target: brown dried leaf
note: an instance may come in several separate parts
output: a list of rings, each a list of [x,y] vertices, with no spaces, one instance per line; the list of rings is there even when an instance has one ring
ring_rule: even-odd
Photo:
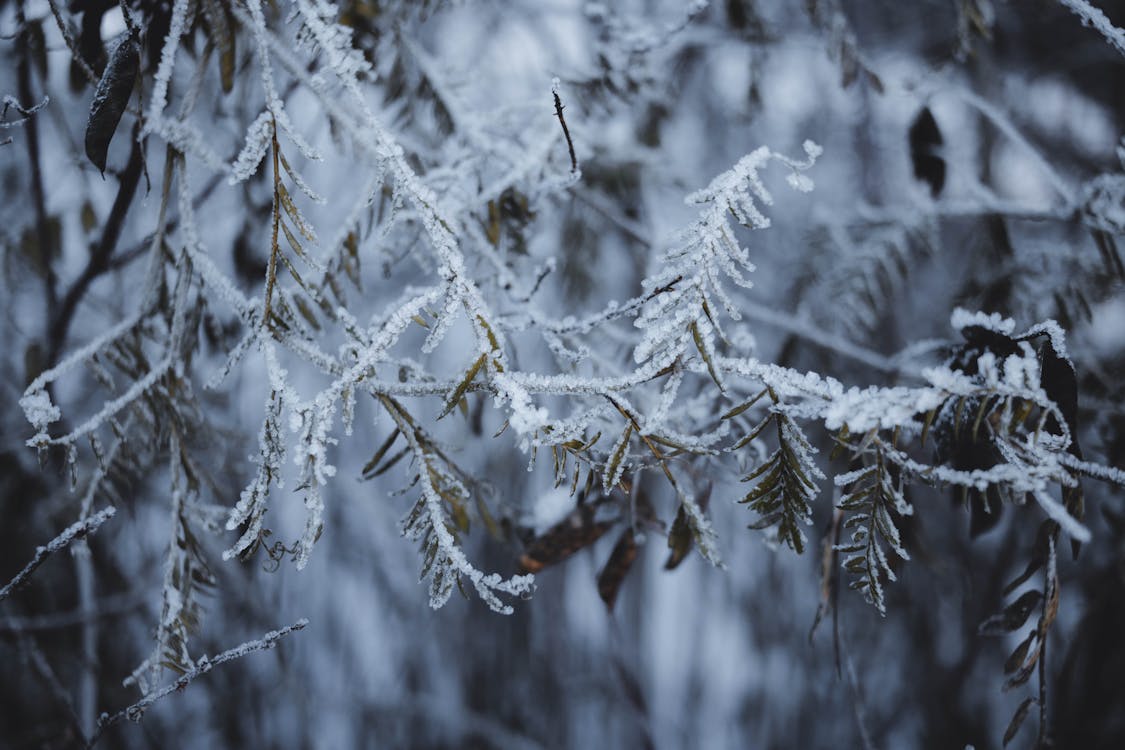
[[[625,529],[616,543],[607,562],[598,577],[597,583],[599,595],[605,603],[608,610],[612,612],[622,582],[630,570],[637,556],[637,547],[632,527]]]

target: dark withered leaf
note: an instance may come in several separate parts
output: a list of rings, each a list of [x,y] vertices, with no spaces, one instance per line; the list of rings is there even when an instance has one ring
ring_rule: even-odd
[[[668,535],[668,545],[671,551],[664,567],[668,570],[672,570],[679,566],[690,551],[693,543],[693,538],[683,505],[681,504]]]
[[[224,93],[232,91],[236,60],[235,37],[231,31],[231,20],[229,16],[229,10],[214,0],[205,0],[203,4],[203,10],[212,33],[211,35],[219,51],[219,61],[221,86]]]
[[[594,506],[580,506],[562,521],[549,529],[540,536],[532,540],[519,560],[520,573],[536,573],[548,566],[556,564],[584,548],[593,544],[613,526],[615,521],[595,521],[594,516],[595,510]]]
[[[1024,665],[1032,642],[1037,639],[1038,635],[1037,631],[1032,631],[1012,652],[1005,662],[1004,669],[1004,673],[1009,675],[1014,673]]]
[[[1027,716],[1030,708],[1037,700],[1033,697],[1028,697],[1023,700],[1014,714],[1005,732],[1002,743],[1005,748],[1012,739],[1013,739],[1018,732]]]
[[[129,101],[138,72],[140,58],[137,44],[127,36],[122,39],[114,50],[99,83],[90,111],[85,136],[85,150],[90,161],[104,174],[108,148]]]
[[[979,635],[1001,635],[1012,632],[1022,627],[1035,607],[1042,599],[1042,593],[1037,590],[1029,590],[1023,594],[1014,602],[1006,607],[999,613],[987,619],[979,626]]]
[[[597,579],[598,592],[608,610],[612,611],[621,585],[631,568],[637,556],[637,547],[632,527],[625,529],[618,539],[609,558]]]
[[[1040,526],[1032,555],[1024,571],[1005,587],[1003,594],[1007,596],[1025,582],[1041,568],[1046,561],[1049,547],[1049,539],[1052,529],[1052,522],[1046,520]]]
[[[932,195],[936,198],[943,190],[946,173],[946,162],[940,155],[940,147],[943,142],[942,134],[929,108],[924,106],[915,118],[909,130],[908,137],[911,158],[915,177],[929,185]]]
[[[1075,370],[1070,360],[1059,355],[1049,338],[1040,349],[1041,379],[1042,386],[1047,395],[1059,408],[1070,432],[1072,441],[1068,451],[1080,460],[1082,455],[1077,442],[1078,425],[1077,420],[1077,383]]]

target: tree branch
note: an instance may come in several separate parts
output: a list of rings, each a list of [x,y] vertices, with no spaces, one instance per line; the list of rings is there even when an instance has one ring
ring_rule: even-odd
[[[38,548],[34,557],[9,583],[0,590],[0,601],[4,600],[25,583],[40,565],[51,555],[65,548],[77,539],[84,538],[98,529],[103,523],[114,515],[116,510],[112,505],[91,516],[72,525],[46,545]]]
[[[279,630],[267,632],[261,639],[249,641],[221,653],[213,658],[201,657],[195,668],[185,673],[173,682],[161,689],[148,694],[139,701],[113,714],[104,713],[99,717],[97,726],[87,742],[87,748],[93,747],[100,739],[104,731],[126,718],[136,722],[141,720],[145,711],[157,701],[173,693],[182,691],[195,679],[211,671],[214,667],[242,657],[256,651],[272,649],[281,638],[294,631],[303,629],[309,623],[305,617]]]
[[[68,290],[51,323],[48,335],[48,357],[45,364],[47,369],[55,365],[65,344],[68,331],[78,305],[93,281],[111,268],[110,261],[120,237],[126,216],[138,186],[143,166],[143,144],[134,138],[131,154],[122,175],[118,192],[97,244],[92,249],[87,265]]]

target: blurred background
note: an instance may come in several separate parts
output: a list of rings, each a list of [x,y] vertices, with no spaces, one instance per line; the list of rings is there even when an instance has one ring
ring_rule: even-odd
[[[764,208],[773,226],[743,236],[757,270],[731,335],[765,361],[830,375],[850,385],[897,383],[854,348],[910,363],[933,361],[953,336],[948,316],[958,306],[1012,316],[1019,330],[1051,317],[1065,328],[1079,380],[1079,432],[1087,459],[1122,467],[1124,450],[1125,288],[1118,244],[1125,229],[1125,57],[1059,2],[980,0],[754,2],[478,2],[339,2],[336,16],[373,70],[362,78],[366,99],[428,186],[455,207],[472,274],[491,295],[509,270],[550,316],[590,314],[633,295],[694,212],[682,199],[761,144],[797,159],[806,138],[823,146],[808,196],[787,189],[782,168],[763,174],[777,204]],[[770,548],[738,500],[740,470],[702,459],[689,471],[705,487],[726,570],[715,569],[694,552],[676,570],[664,570],[674,501],[654,471],[632,478],[662,522],[649,525],[611,611],[599,596],[597,578],[617,539],[616,530],[537,574],[535,595],[506,617],[456,593],[442,610],[429,609],[418,547],[398,533],[412,502],[404,463],[366,482],[363,467],[392,428],[361,400],[354,433],[334,449],[337,476],[325,489],[325,529],[305,570],[261,553],[247,561],[221,559],[238,535],[222,525],[249,479],[263,413],[265,367],[249,354],[217,389],[204,388],[245,332],[229,305],[205,296],[198,304],[198,340],[186,366],[192,389],[187,445],[206,477],[187,525],[198,582],[198,622],[187,645],[191,655],[214,654],[306,616],[310,625],[269,650],[221,666],[102,737],[102,747],[437,748],[997,747],[1027,688],[1002,693],[1005,659],[1021,637],[979,637],[977,625],[1004,605],[1003,587],[1024,569],[1041,518],[1028,506],[977,517],[948,493],[918,489],[906,538],[912,559],[888,588],[886,617],[845,589],[835,610],[811,633],[821,596],[819,542],[832,517],[831,482],[823,483],[805,555]],[[8,96],[0,147],[0,390],[0,581],[10,580],[41,546],[75,520],[99,462],[82,444],[73,480],[63,455],[37,457],[18,401],[27,383],[133,311],[160,205],[161,136],[134,146],[135,113],[127,110],[109,149],[105,178],[88,161],[81,146],[95,87],[73,60],[48,2],[0,0],[0,94]],[[173,524],[167,453],[142,405],[124,424],[133,433],[92,499],[119,512],[82,546],[54,555],[0,611],[0,747],[75,747],[97,713],[118,711],[140,697],[122,682],[152,651]],[[1086,480],[1087,523],[1095,536],[1076,560],[1062,556],[1060,614],[1046,652],[1051,735],[1057,748],[1125,748],[1125,505],[1120,494]],[[296,53],[305,79],[275,58],[278,88],[297,130],[325,155],[311,163],[287,140],[282,151],[327,203],[301,203],[329,253],[354,226],[361,283],[346,290],[351,310],[371,315],[434,272],[416,221],[401,219],[344,130],[307,88],[324,67],[280,2],[264,8],[271,30]],[[554,484],[548,455],[535,464],[509,434],[490,397],[470,393],[466,418],[454,414],[432,429],[470,473],[502,529],[468,535],[465,550],[479,569],[513,575],[526,542],[571,514],[576,500]],[[264,101],[244,4],[203,0],[178,52],[170,109],[195,96],[191,121],[208,151],[232,162]],[[262,295],[272,203],[268,168],[233,186],[194,149],[186,161],[203,246],[246,296]],[[145,367],[160,326],[57,382],[53,397],[72,429]],[[55,3],[97,76],[126,24],[117,2]],[[128,5],[144,35],[134,104],[147,109],[172,4],[143,0]],[[270,538],[291,545],[305,523],[292,483],[271,495]],[[629,365],[635,332],[627,318],[598,340],[596,356]],[[550,91],[555,77],[582,175],[574,186]],[[521,369],[554,371],[548,348],[513,336]],[[456,375],[466,347],[453,335],[425,362]],[[308,396],[326,381],[294,360],[292,380]],[[1112,23],[1125,26],[1125,2],[1099,1]],[[483,186],[499,186],[490,205],[470,205]],[[407,400],[431,418],[441,404],[422,398]],[[813,430],[826,468],[830,437]],[[1034,719],[1013,742],[1031,747]]]

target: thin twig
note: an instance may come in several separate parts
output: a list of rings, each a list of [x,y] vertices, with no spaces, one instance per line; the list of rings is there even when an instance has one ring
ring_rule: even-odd
[[[45,546],[38,547],[33,558],[9,583],[0,590],[0,601],[6,599],[17,589],[22,586],[42,563],[52,554],[65,548],[77,539],[84,538],[98,529],[103,523],[114,515],[116,510],[112,505],[91,516],[72,525]]]
[[[143,159],[143,146],[141,142],[134,140],[130,157],[122,174],[118,192],[97,244],[92,250],[86,266],[67,291],[51,323],[48,338],[48,358],[46,364],[48,368],[55,365],[65,345],[67,334],[77,308],[92,282],[111,268],[110,262],[122,232],[127,213],[133,201],[142,171]]]
[[[101,619],[125,614],[143,607],[149,599],[149,593],[138,590],[122,594],[109,595],[100,599],[96,610],[88,611],[80,607],[65,612],[23,617],[8,617],[0,620],[0,635],[32,633],[41,631],[60,630],[80,625],[91,619]]]
[[[893,375],[901,374],[904,369],[891,358],[852,343],[841,337],[829,335],[807,323],[778,311],[774,308],[748,300],[744,300],[740,309],[743,315],[749,318],[785,331],[813,344],[864,364],[876,370]]]
[[[552,91],[555,107],[555,112],[563,131],[568,147],[571,164],[571,172],[574,173],[578,172],[578,163],[574,146],[568,127],[563,114],[563,106],[559,94],[559,89],[560,83],[558,78],[555,78],[552,85]]]
[[[81,638],[82,656],[77,688],[77,701],[76,710],[84,735],[93,731],[95,724],[98,686],[97,682],[98,660],[97,649],[99,634],[98,623],[94,617],[86,617],[81,628]],[[94,612],[96,593],[92,555],[87,541],[83,539],[76,542],[72,548],[72,554],[74,559],[80,610],[88,616]]]
[[[53,16],[73,59],[79,66],[92,85],[97,86],[99,82],[99,76],[81,54],[68,23],[63,18],[55,0],[48,0]]]
[[[29,634],[20,633],[18,641],[21,654],[27,661],[46,686],[51,695],[60,706],[65,710],[66,720],[75,736],[82,742],[86,742],[86,736],[82,727],[74,706],[66,690],[40,648]]]
[[[45,288],[45,320],[49,321],[53,318],[57,301],[57,278],[52,262],[52,240],[46,209],[46,191],[40,158],[39,128],[37,118],[29,118],[26,125],[26,142],[31,181],[31,195],[34,207],[36,224],[36,241],[38,245],[38,262]],[[24,102],[35,101],[31,89],[31,59],[34,41],[30,32],[31,27],[24,15],[24,3],[20,2],[17,8],[17,22],[21,32],[20,46],[22,51],[17,62],[17,91],[20,100]]]
[[[254,652],[274,648],[279,640],[291,632],[305,628],[308,624],[307,618],[301,618],[293,624],[278,630],[268,632],[261,639],[249,641],[227,650],[212,658],[204,656],[199,659],[196,666],[165,687],[148,694],[139,701],[113,714],[104,713],[99,717],[97,726],[87,742],[87,748],[93,747],[100,739],[105,730],[127,718],[132,721],[140,721],[146,710],[159,700],[173,693],[182,691],[195,679],[211,671],[214,667],[242,657]]]
[[[863,748],[867,750],[877,750],[867,725],[866,711],[864,706],[860,682],[848,647],[846,642],[843,646],[844,662],[846,666],[846,673],[853,697],[852,705]],[[840,640],[843,641],[843,635]]]

